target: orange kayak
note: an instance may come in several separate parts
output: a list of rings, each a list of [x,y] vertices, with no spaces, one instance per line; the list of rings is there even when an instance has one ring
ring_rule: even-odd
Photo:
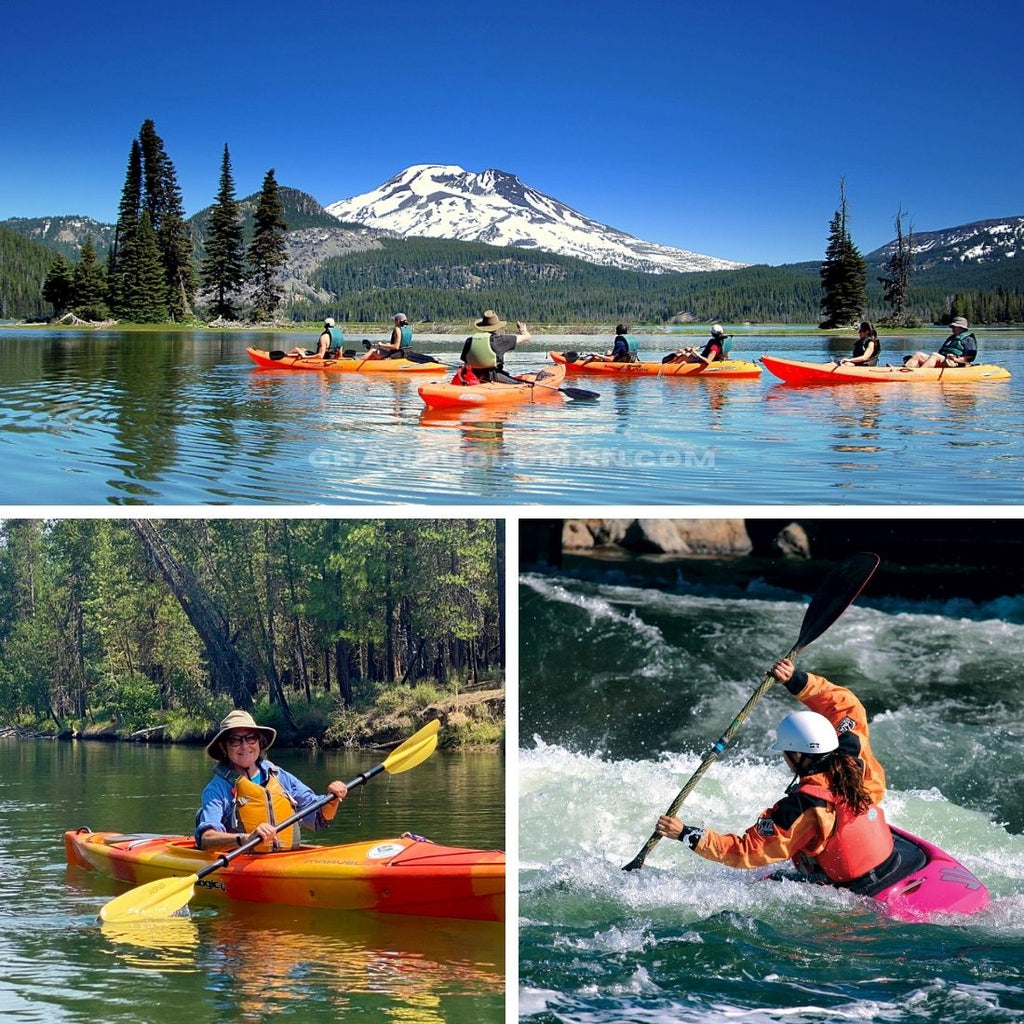
[[[421,385],[418,390],[421,397],[429,408],[470,408],[482,405],[509,405],[536,402],[560,397],[559,390],[566,372],[564,365],[557,365],[537,372],[517,375],[524,383],[510,384],[493,382],[471,385],[447,383],[432,383]]]
[[[245,351],[256,365],[264,369],[376,374],[435,374],[448,372],[449,367],[440,362],[422,362],[405,359],[368,359],[364,357],[350,357],[328,358],[292,356],[249,347]]]
[[[565,365],[568,373],[627,376],[660,376],[731,379],[758,378],[761,374],[761,369],[756,363],[743,360],[724,360],[706,365],[702,363],[668,363],[645,361],[630,363],[577,359],[570,362],[564,353],[550,351],[549,355],[556,363]]]
[[[301,846],[295,850],[266,854],[242,854],[196,884],[198,892],[215,898],[347,910],[495,921],[504,920],[505,852],[443,846],[406,834],[400,837],[330,846]],[[166,877],[187,877],[217,860],[218,852],[196,850],[192,836],[130,835],[81,829],[63,834],[68,864],[94,870],[135,886]]]

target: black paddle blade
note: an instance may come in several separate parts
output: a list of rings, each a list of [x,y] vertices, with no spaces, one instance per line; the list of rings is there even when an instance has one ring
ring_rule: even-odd
[[[563,353],[564,358],[567,363],[575,363],[579,356],[578,352],[574,351],[567,351]]]
[[[282,350],[271,350],[268,354],[271,359],[276,361],[286,357],[287,353]]]
[[[801,650],[827,630],[858,597],[878,567],[881,559],[876,554],[866,552],[853,555],[837,565],[826,575],[810,603],[804,618],[795,649]]]
[[[581,400],[596,400],[600,398],[600,394],[589,390],[573,387],[562,387],[558,389],[563,393],[574,399]]]

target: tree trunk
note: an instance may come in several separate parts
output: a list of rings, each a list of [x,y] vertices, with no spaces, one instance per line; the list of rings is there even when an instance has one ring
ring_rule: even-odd
[[[251,711],[257,687],[258,674],[255,667],[240,654],[230,637],[226,617],[199,582],[190,568],[178,561],[155,525],[149,520],[131,520],[131,526],[163,577],[204,645],[209,661],[211,677],[216,689],[229,693],[236,707]]]

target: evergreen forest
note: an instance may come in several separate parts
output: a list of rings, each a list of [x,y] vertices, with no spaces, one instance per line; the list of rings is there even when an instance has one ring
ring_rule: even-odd
[[[893,326],[942,323],[961,313],[974,324],[1024,324],[1024,261],[1007,257],[980,263],[947,260],[915,271],[908,246],[896,259],[862,258],[848,230],[845,187],[840,185],[840,206],[823,237],[823,261],[707,272],[647,274],[598,265],[526,247],[500,247],[454,240],[361,235],[357,250],[319,262],[297,288],[286,288],[289,236],[303,230],[338,232],[357,225],[342,225],[307,194],[279,186],[270,169],[259,192],[238,201],[227,144],[223,148],[218,192],[210,205],[186,221],[174,163],[150,119],[130,144],[116,227],[100,225],[85,218],[13,219],[0,225],[0,319],[46,320],[64,316],[95,322],[110,318],[123,323],[201,323],[215,318],[305,323],[331,316],[344,323],[386,323],[399,308],[415,323],[466,323],[487,307],[538,326],[627,322],[634,326],[688,322],[848,325],[862,317]],[[72,256],[52,221],[72,221],[88,233]],[[904,213],[900,210],[895,223],[901,236]],[[330,298],[310,299],[314,291]]]
[[[110,738],[156,733],[157,738],[198,742],[231,707],[245,708],[282,732],[282,741],[342,745],[399,740],[419,725],[428,708],[443,719],[448,744],[495,744],[503,731],[504,523],[493,520],[341,520],[329,519],[5,520],[0,529],[0,725],[64,734],[97,735]]]

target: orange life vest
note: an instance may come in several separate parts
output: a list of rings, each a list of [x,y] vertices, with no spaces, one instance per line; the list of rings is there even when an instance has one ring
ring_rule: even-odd
[[[247,833],[252,833],[258,824],[268,822],[275,825],[294,814],[295,806],[278,779],[276,770],[271,769],[267,783],[261,785],[244,774],[237,775],[232,781],[235,800],[235,813],[241,827]],[[272,843],[260,843],[252,852],[260,853],[297,848],[300,843],[299,828],[297,824],[278,833]]]
[[[809,783],[800,785],[797,791],[827,801],[834,806],[836,817],[836,824],[824,850],[815,857],[818,866],[832,882],[839,884],[851,882],[878,867],[892,854],[894,846],[892,835],[880,806],[873,804],[863,813],[855,814],[850,807],[824,786]]]

